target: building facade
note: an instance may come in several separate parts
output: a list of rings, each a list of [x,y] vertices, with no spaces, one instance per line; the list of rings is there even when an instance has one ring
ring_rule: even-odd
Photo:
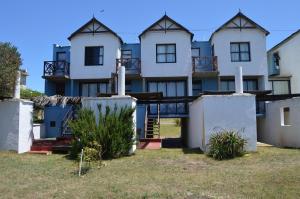
[[[300,57],[298,53],[300,49],[300,30],[298,30],[282,41],[270,49],[267,54],[268,58],[269,80],[270,86],[272,90],[273,94],[289,94],[294,93],[292,94],[300,93],[300,70],[299,65],[300,61]]]
[[[244,91],[268,90],[268,69],[266,51],[266,36],[270,33],[240,12],[232,18],[214,32],[209,41],[193,41],[194,34],[182,25],[165,15],[147,28],[139,36],[139,43],[124,43],[120,36],[99,21],[93,18],[72,34],[69,38],[70,46],[53,45],[53,60],[44,62],[45,94],[49,96],[55,95],[74,96],[93,96],[116,93],[117,89],[117,67],[123,65],[126,69],[126,93],[162,92],[164,97],[173,97],[196,96],[205,91],[235,91],[234,75],[238,66],[242,66],[244,75]],[[161,104],[159,108],[157,104],[152,104],[145,106],[138,106],[137,117],[138,128],[143,131],[143,121],[146,111],[148,116],[159,113],[161,117],[188,117],[188,106],[184,103],[171,103],[167,104]],[[52,137],[59,134],[63,131],[61,123],[66,114],[68,114],[70,107],[46,107],[45,114],[46,131]]]

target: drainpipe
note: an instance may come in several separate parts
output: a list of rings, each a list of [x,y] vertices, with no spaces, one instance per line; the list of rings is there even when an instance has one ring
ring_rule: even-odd
[[[121,96],[125,96],[125,66],[119,66],[118,71],[118,95]]]
[[[16,82],[14,95],[14,99],[20,99],[20,82],[21,74],[19,70],[17,73],[17,75]]]
[[[242,94],[243,92],[243,79],[242,66],[241,66],[237,67],[237,68],[235,76],[235,83],[236,93],[238,94]]]

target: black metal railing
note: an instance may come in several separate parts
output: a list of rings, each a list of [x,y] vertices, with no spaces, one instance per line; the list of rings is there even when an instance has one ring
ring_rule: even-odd
[[[70,68],[70,64],[66,61],[44,61],[44,77],[52,77],[50,76],[57,77],[62,77],[69,76]]]
[[[126,74],[140,74],[141,72],[141,63],[139,58],[123,58],[119,59],[116,59],[116,73],[117,71],[119,66],[125,66],[126,72]]]
[[[200,56],[196,57],[192,57],[193,72],[217,72],[218,70],[217,56]]]

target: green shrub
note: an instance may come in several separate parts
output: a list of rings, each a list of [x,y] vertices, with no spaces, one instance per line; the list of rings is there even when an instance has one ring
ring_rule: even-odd
[[[118,109],[116,105],[112,111],[108,105],[105,109],[104,113],[101,112],[101,105],[98,105],[99,115],[98,122],[96,122],[96,118],[94,112],[90,110],[84,109],[79,110],[78,117],[75,121],[71,121],[69,125],[75,138],[72,144],[71,157],[77,158],[82,148],[86,147],[96,149],[99,155],[100,153],[102,158],[107,159],[120,157],[126,155],[128,155],[134,141],[133,138],[134,137],[133,120],[132,115],[135,109],[131,108],[125,107]]]
[[[177,118],[175,120],[175,125],[179,127],[180,125],[181,127],[181,119]]]
[[[83,156],[85,161],[90,162],[94,161],[98,161],[101,160],[101,155],[102,157],[101,150],[102,152],[101,147],[95,140],[91,146],[84,147],[83,152],[84,150],[84,154]]]
[[[246,140],[241,137],[238,132],[232,131],[223,130],[213,135],[212,135],[209,141],[209,150],[208,155],[218,160],[229,159],[239,156],[242,156],[244,153],[244,147],[246,143]]]

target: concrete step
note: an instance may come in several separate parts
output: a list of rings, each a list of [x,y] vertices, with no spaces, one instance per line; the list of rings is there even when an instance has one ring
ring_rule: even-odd
[[[162,140],[158,138],[143,138],[145,139],[140,139],[138,147],[140,149],[161,149],[161,144]]]
[[[48,155],[51,155],[53,153],[50,151],[30,151],[27,153],[32,154]]]

